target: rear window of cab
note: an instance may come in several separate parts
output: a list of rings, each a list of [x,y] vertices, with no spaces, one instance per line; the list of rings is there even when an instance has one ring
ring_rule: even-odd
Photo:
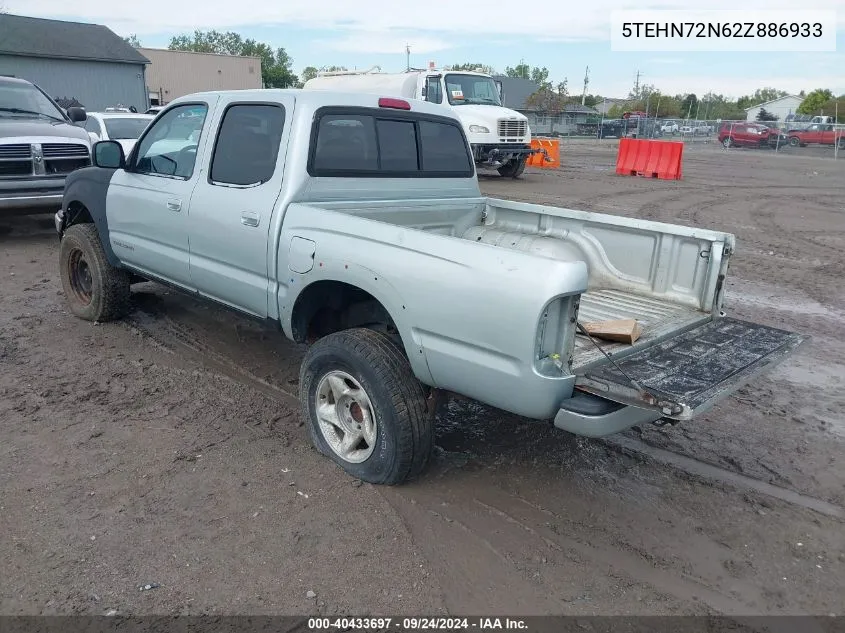
[[[379,108],[331,108],[318,109],[313,126],[307,172],[312,176],[344,177],[433,178],[468,178],[474,176],[474,162],[464,133],[459,123],[451,119],[417,113]]]

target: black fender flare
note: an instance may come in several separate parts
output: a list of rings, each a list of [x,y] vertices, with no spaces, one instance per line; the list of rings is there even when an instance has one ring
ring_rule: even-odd
[[[112,249],[109,238],[109,232],[106,211],[106,198],[111,178],[116,170],[93,167],[86,167],[74,171],[67,176],[63,195],[61,224],[58,228],[60,238],[69,226],[86,220],[78,206],[83,206],[95,226],[104,251],[110,264],[121,269],[122,264]]]

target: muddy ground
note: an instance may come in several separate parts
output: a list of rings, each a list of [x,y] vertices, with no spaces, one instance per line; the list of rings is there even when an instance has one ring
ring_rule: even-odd
[[[490,195],[727,230],[738,235],[726,309],[732,315],[807,333],[814,337],[789,362],[743,389],[697,422],[666,428],[642,428],[605,440],[586,440],[480,406],[457,405],[438,423],[437,458],[422,480],[402,487],[381,488],[355,482],[311,448],[294,409],[301,347],[236,316],[147,283],[135,287],[133,314],[123,322],[95,326],[67,314],[57,274],[57,243],[48,217],[0,220],[0,535],[0,614],[202,613],[389,614],[838,614],[845,610],[845,341],[845,159],[835,162],[823,151],[782,153],[689,146],[681,182],[615,176],[613,143],[565,142],[561,170],[528,172],[521,182],[482,177],[482,188]]]

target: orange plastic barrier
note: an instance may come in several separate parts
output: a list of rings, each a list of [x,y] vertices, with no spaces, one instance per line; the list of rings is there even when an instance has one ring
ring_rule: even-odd
[[[558,139],[533,138],[530,145],[534,149],[541,149],[545,150],[546,154],[541,152],[530,155],[526,163],[526,166],[541,168],[560,168],[560,143]]]
[[[619,144],[616,167],[616,173],[620,175],[637,175],[651,178],[677,180],[682,179],[682,158],[684,146],[683,142],[662,141],[645,139],[621,138]]]

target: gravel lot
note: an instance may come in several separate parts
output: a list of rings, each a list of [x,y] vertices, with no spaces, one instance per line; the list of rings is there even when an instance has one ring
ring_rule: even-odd
[[[615,143],[565,142],[560,171],[529,170],[521,181],[481,177],[484,192],[496,196],[725,230],[737,234],[726,309],[731,315],[810,334],[813,338],[790,361],[742,390],[695,423],[629,432],[603,441],[577,439],[560,431],[480,406],[457,405],[438,423],[437,458],[423,479],[399,488],[376,487],[354,481],[311,448],[295,411],[301,348],[247,320],[147,283],[135,287],[133,314],[121,323],[95,325],[73,318],[66,311],[57,271],[57,244],[50,218],[0,219],[2,249],[0,346],[0,614],[201,614],[757,614],[842,614],[845,589],[845,311],[845,160],[832,161],[825,150],[779,153],[698,145],[686,148],[683,181],[669,182],[614,175]]]

